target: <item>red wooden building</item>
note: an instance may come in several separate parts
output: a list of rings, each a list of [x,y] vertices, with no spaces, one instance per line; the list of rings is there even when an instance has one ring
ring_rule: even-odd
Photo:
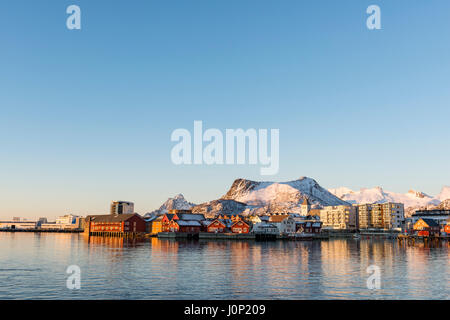
[[[227,229],[225,222],[219,219],[216,219],[209,224],[207,228],[207,232],[214,233],[222,233],[226,231]]]
[[[231,229],[230,227],[232,233],[249,233],[250,229],[250,226],[245,222],[241,220],[235,222],[231,225]]]
[[[86,227],[88,232],[121,233],[142,233],[146,232],[146,222],[140,215],[136,214],[120,214],[118,215],[100,215],[88,216],[86,219],[87,225]]]
[[[194,233],[198,233],[203,230],[204,226],[202,222],[206,220],[203,214],[181,213],[174,213],[172,214],[165,214],[162,220],[162,232],[179,232]]]
[[[188,221],[184,220],[174,220],[173,222],[172,220],[171,230],[174,230],[171,232],[177,232],[194,233],[198,233],[201,231],[202,225],[199,221],[192,220]]]
[[[180,218],[176,215],[178,214],[165,214],[162,219],[161,221],[162,227],[162,232],[170,232],[171,226],[171,222],[179,219]]]

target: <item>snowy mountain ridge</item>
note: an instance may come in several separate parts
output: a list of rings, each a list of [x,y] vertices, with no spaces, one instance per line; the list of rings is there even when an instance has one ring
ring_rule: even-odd
[[[315,180],[307,177],[301,177],[300,179],[287,182],[259,182],[243,179],[239,179],[235,180],[230,189],[221,199],[233,200],[255,206],[264,206],[276,203],[284,203],[289,202],[299,204],[305,199],[309,200],[311,204],[322,206],[348,204],[320,186]]]
[[[243,179],[236,179],[226,194],[219,199],[196,205],[191,208],[194,213],[200,213],[204,214],[208,217],[212,217],[220,213],[250,215],[262,215],[268,213],[300,213],[303,201],[307,199],[313,207],[320,207],[332,205],[348,205],[348,203],[340,199],[322,187],[313,179],[306,177],[301,177],[300,179],[287,182],[260,182]]]
[[[208,217],[212,217],[220,213],[251,215],[263,215],[269,213],[301,213],[301,205],[306,198],[314,209],[326,206],[372,203],[399,202],[404,204],[407,215],[420,208],[437,208],[450,206],[450,186],[444,186],[439,195],[433,197],[422,192],[411,190],[404,194],[386,191],[382,187],[366,188],[355,191],[345,187],[330,189],[324,189],[313,178],[302,177],[296,180],[285,182],[254,181],[245,179],[236,179],[232,184],[229,190],[221,198],[196,205],[186,200],[181,193],[169,199],[158,209],[144,216],[165,214],[172,209],[186,210],[191,208],[194,213],[202,213]]]
[[[188,210],[194,207],[196,205],[193,203],[191,203],[186,200],[182,194],[179,194],[174,197],[169,199],[160,206],[160,208],[152,212],[145,214],[145,216],[158,215],[164,214],[173,209],[184,210]]]
[[[422,192],[411,190],[404,194],[387,191],[380,187],[368,188],[363,188],[358,191],[354,191],[348,188],[344,187],[332,189],[328,190],[343,200],[353,204],[397,202],[404,204],[405,208],[410,208],[432,206],[438,205],[443,201],[450,198],[450,187],[445,186],[437,197],[433,197]]]

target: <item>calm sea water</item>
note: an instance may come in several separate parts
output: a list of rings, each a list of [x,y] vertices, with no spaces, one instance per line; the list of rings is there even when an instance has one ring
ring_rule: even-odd
[[[448,244],[440,248],[401,247],[393,240],[338,240],[303,242],[281,242],[183,241],[151,239],[140,241],[127,241],[122,239],[88,238],[83,235],[68,234],[0,233],[0,299],[450,299],[450,258]],[[78,265],[81,269],[81,290],[69,290],[66,286],[68,265]],[[378,265],[381,270],[381,290],[367,290],[366,280],[370,275],[365,271],[369,265]]]

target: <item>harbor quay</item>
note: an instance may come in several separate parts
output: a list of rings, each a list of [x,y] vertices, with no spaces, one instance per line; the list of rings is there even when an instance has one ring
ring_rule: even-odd
[[[400,244],[410,244],[421,243],[435,245],[448,240],[450,232],[449,219],[449,212],[430,210],[422,210],[405,219],[403,205],[398,203],[331,206],[313,209],[307,198],[303,200],[300,213],[273,212],[260,215],[249,215],[221,212],[213,216],[204,213],[194,212],[190,209],[171,209],[161,214],[140,215],[134,212],[134,203],[127,201],[112,201],[109,214],[97,215],[90,215],[83,217],[68,215],[57,218],[55,222],[48,222],[44,217],[36,221],[22,221],[18,218],[8,221],[0,221],[0,232],[45,232],[82,233],[88,236],[123,238],[142,238],[157,237],[163,239],[187,239],[261,241],[292,240],[324,240],[336,238],[367,239],[376,238],[397,239]]]

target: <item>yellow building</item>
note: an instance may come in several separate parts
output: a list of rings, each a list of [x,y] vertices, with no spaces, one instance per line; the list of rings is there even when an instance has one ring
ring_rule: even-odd
[[[158,234],[156,233],[162,232],[162,220],[164,216],[158,216],[156,219],[150,222],[150,226],[148,229],[149,232],[153,234]]]
[[[400,203],[390,203],[376,204],[363,204],[357,205],[358,211],[359,229],[382,229],[386,230],[395,229],[401,228],[404,220],[404,205]]]
[[[339,205],[341,206],[327,206],[320,210],[320,219],[323,223],[323,228],[334,229],[349,230],[353,230],[357,229],[357,208],[353,206]]]

